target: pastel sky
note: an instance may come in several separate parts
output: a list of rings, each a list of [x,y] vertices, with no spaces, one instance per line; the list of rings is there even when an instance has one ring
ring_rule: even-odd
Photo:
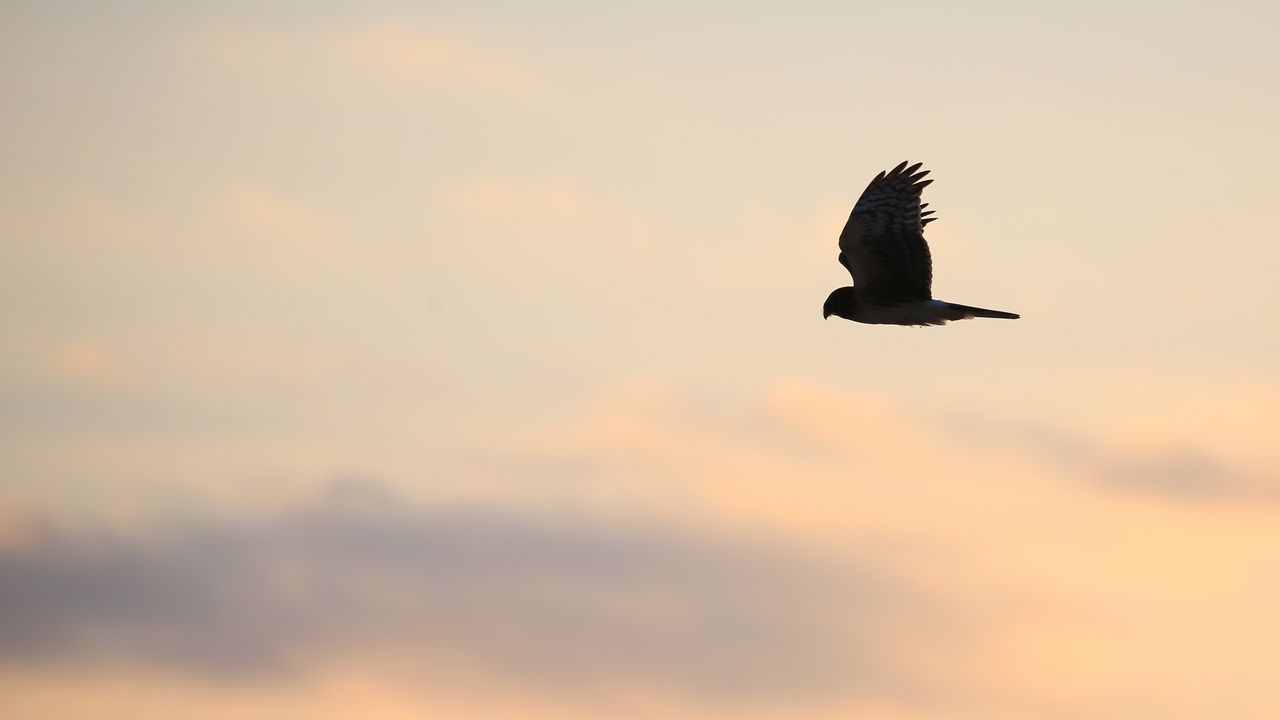
[[[1280,341],[1275,167],[1280,167],[1280,7],[1273,3],[651,3],[17,2],[0,5],[0,713],[13,718],[884,718],[1271,718],[1280,714]],[[835,261],[840,227],[867,180],[906,158],[930,167],[935,296],[1023,313],[1021,321],[970,321],[929,329],[865,326],[820,317],[824,297],[849,277]]]

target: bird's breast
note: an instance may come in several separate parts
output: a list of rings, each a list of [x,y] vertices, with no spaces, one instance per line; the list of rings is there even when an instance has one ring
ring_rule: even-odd
[[[861,302],[858,307],[859,316],[858,321],[871,324],[916,325],[932,325],[945,323],[945,303],[935,300],[929,300],[891,305],[878,305]]]

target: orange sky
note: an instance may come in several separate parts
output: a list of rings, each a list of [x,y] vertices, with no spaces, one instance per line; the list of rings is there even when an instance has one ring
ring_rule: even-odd
[[[1266,3],[1036,6],[997,2],[892,6],[550,3],[223,5],[217,8],[14,2],[0,10],[0,487],[0,713],[31,718],[307,717],[643,718],[1273,718],[1278,711],[1280,452],[1273,441],[1280,387],[1273,273],[1280,255],[1267,212],[1277,189],[1280,58],[1271,37],[1278,11]],[[835,261],[837,235],[852,203],[872,175],[907,158],[932,168],[934,294],[948,300],[1021,312],[1024,319],[911,330],[821,320],[822,299],[849,278]]]

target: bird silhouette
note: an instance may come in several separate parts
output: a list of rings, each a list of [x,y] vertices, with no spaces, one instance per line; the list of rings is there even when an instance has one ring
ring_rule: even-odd
[[[948,321],[978,317],[1018,319],[1018,314],[963,305],[933,299],[931,293],[932,267],[930,251],[923,235],[924,226],[936,219],[920,202],[922,190],[934,180],[922,180],[929,170],[918,171],[922,163],[911,165],[904,161],[890,171],[879,173],[869,184],[857,201],[839,238],[839,261],[852,275],[854,286],[837,288],[828,296],[823,309],[824,320],[833,315],[860,323],[914,326],[941,325]]]

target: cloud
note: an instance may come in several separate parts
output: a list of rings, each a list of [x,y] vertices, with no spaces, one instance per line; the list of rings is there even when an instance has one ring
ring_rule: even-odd
[[[355,669],[429,691],[467,673],[455,694],[471,711],[486,698],[538,696],[538,707],[585,700],[613,716],[629,692],[660,699],[702,718],[760,703],[806,716],[875,717],[867,708],[886,708],[890,717],[1130,717],[1135,706],[1162,717],[1195,717],[1265,705],[1256,688],[1274,686],[1273,610],[1280,588],[1262,569],[1277,552],[1274,508],[1246,502],[1155,502],[1140,492],[1097,492],[1106,470],[1131,478],[1167,475],[1158,461],[1135,469],[1120,460],[1148,457],[1120,435],[1027,434],[1026,425],[957,429],[868,392],[853,397],[802,383],[785,384],[741,403],[681,393],[664,384],[632,383],[515,438],[488,424],[473,456],[434,459],[449,469],[448,500],[419,505],[377,483],[348,482],[276,512],[249,517],[203,512],[120,531],[80,525],[58,529],[16,514],[0,555],[0,666],[38,677],[102,678],[122,668],[153,680],[174,678],[238,695],[260,688],[310,688],[313,677]],[[1170,464],[1194,468],[1201,461],[1170,455]],[[1188,480],[1220,472],[1211,462]]]
[[[399,23],[384,22],[355,27],[274,28],[262,26],[227,26],[204,29],[190,40],[195,53],[218,67],[285,82],[333,80],[351,72],[347,79],[384,82],[391,88],[404,91],[430,90],[455,92],[476,90],[506,94],[523,92],[535,86],[537,77],[527,62],[503,47],[479,42],[437,29]]]
[[[608,527],[474,507],[414,506],[377,483],[349,481],[280,514],[253,519],[205,516],[129,532],[31,522],[16,544],[0,547],[0,659],[21,665],[169,668],[209,680],[277,681],[348,658],[416,674],[463,667],[517,685],[552,691],[650,687],[706,699],[838,692],[887,682],[880,631],[909,598],[904,590],[864,569],[822,560],[761,540],[699,535],[667,527]]]
[[[331,223],[309,209],[287,201],[260,187],[242,185],[232,187],[228,194],[226,209],[227,216],[235,226],[256,235],[302,243],[321,244],[332,241],[336,233]]]
[[[336,40],[335,46],[355,62],[383,76],[408,85],[427,85],[455,79],[479,86],[514,88],[528,84],[532,79],[526,64],[493,49],[484,50],[444,34],[410,26],[394,24],[381,24],[364,29]]]
[[[609,209],[603,209],[591,202],[580,187],[563,178],[542,178],[522,183],[507,178],[490,176],[473,179],[459,187],[454,194],[454,202],[460,209],[480,217],[498,214],[506,216],[515,215],[522,221],[534,219],[549,223],[558,222],[600,222],[616,219]]]
[[[97,389],[119,389],[126,381],[125,374],[114,354],[102,342],[90,339],[82,338],[64,342],[53,349],[48,358],[48,366],[53,375],[59,380],[75,386]]]
[[[1057,469],[1106,489],[1130,493],[1146,494],[1185,502],[1226,501],[1270,504],[1280,500],[1280,478],[1260,468],[1245,467],[1210,451],[1190,445],[1185,439],[1167,437],[1143,443],[1124,442],[1123,438],[1093,437],[1042,424],[999,420],[952,413],[941,422],[945,429],[960,436],[993,445],[1029,451]]]

